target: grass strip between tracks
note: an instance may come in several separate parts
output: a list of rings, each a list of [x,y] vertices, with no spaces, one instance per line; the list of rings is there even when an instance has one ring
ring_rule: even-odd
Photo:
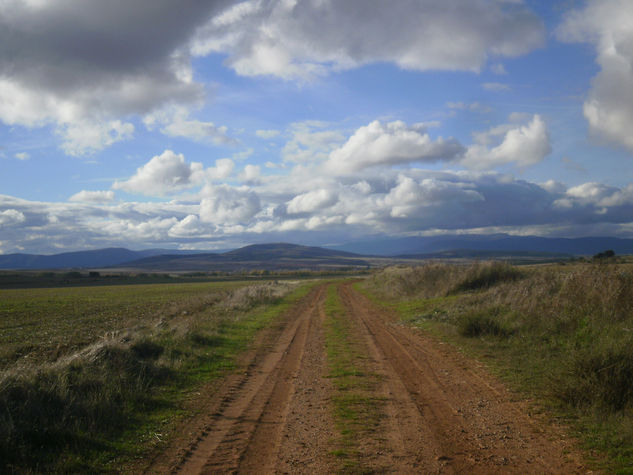
[[[340,435],[335,442],[335,448],[332,453],[338,459],[340,473],[372,473],[371,469],[365,465],[360,440],[375,437],[383,415],[384,399],[375,395],[379,375],[368,371],[367,356],[364,346],[342,304],[335,284],[331,284],[328,288],[325,305],[326,317],[325,325],[326,331],[326,345],[330,378],[333,382],[334,392],[332,403],[335,424]]]

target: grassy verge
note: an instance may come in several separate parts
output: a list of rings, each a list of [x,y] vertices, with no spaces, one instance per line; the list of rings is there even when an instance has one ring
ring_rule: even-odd
[[[330,377],[333,382],[335,392],[332,400],[335,423],[340,435],[333,453],[338,459],[341,473],[372,473],[365,464],[357,443],[363,438],[370,437],[375,438],[382,416],[383,399],[375,396],[375,391],[379,376],[368,371],[367,358],[363,345],[354,329],[340,301],[335,284],[329,286],[325,305],[326,317],[326,347]]]
[[[287,285],[266,284],[229,289],[210,301],[192,298],[188,305],[181,302],[171,318],[157,317],[153,323],[109,335],[55,361],[35,364],[21,363],[0,373],[0,472],[92,473],[115,471],[167,437],[174,420],[184,415],[181,401],[196,388],[234,368],[237,356],[249,345],[257,331],[268,325],[309,290],[307,284],[290,293]],[[146,310],[153,308],[149,298]],[[34,342],[38,334],[32,333]]]
[[[466,267],[432,264],[414,269],[388,269],[362,285],[366,293],[376,301],[397,311],[404,320],[454,344],[484,362],[515,389],[538,401],[550,416],[564,419],[592,453],[600,454],[595,465],[614,473],[633,473],[633,330],[633,268],[627,264],[576,264],[563,266],[551,265],[532,268],[512,268],[504,264],[494,263]]]

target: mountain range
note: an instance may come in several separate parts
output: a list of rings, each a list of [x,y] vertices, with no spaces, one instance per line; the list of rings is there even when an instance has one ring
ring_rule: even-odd
[[[375,263],[377,257],[387,257],[401,259],[448,258],[454,257],[485,258],[508,256],[567,257],[582,255],[592,255],[611,248],[617,254],[633,254],[633,239],[606,237],[568,238],[548,238],[529,236],[498,235],[489,235],[383,238],[348,243],[338,246],[315,247],[284,243],[258,244],[222,252],[188,251],[157,249],[134,251],[122,248],[112,248],[64,253],[51,255],[17,254],[0,255],[0,269],[55,269],[119,267],[146,270],[212,270],[229,271],[258,268],[264,270],[315,268],[366,267]]]

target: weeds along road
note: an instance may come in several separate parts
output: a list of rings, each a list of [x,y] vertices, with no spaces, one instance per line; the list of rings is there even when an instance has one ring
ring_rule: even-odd
[[[251,473],[256,474],[279,473],[482,473],[588,473],[572,442],[557,429],[545,426],[542,421],[529,415],[528,405],[514,398],[477,363],[464,357],[451,348],[399,324],[393,316],[378,308],[348,283],[336,284],[335,296],[340,310],[337,316],[326,314],[327,283],[316,287],[274,326],[263,333],[243,361],[245,370],[228,378],[220,388],[209,396],[201,395],[199,402],[203,416],[190,423],[152,463],[145,473]],[[328,352],[332,318],[342,319],[347,332],[338,335],[339,344],[349,345],[350,355]],[[334,377],[333,358],[359,365],[350,374],[352,384],[339,384]]]

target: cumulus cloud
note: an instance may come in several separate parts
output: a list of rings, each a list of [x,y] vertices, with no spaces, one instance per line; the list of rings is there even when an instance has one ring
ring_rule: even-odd
[[[214,181],[223,180],[229,177],[232,173],[234,169],[235,164],[233,160],[227,158],[223,158],[215,161],[215,167],[210,168],[206,170],[206,175],[210,180]]]
[[[14,154],[14,157],[19,160],[24,161],[28,160],[30,158],[30,154],[26,152],[19,152]]]
[[[310,213],[330,206],[337,202],[338,196],[330,190],[324,189],[319,189],[295,196],[287,204],[287,211],[289,214]]]
[[[261,167],[257,165],[247,164],[240,175],[241,180],[247,183],[254,183],[258,182],[261,177]]]
[[[484,199],[482,195],[468,186],[458,182],[443,181],[436,179],[425,179],[417,181],[411,177],[400,175],[397,183],[384,198],[383,202],[389,209],[390,216],[397,218],[408,218],[418,214],[434,204],[461,201],[483,201]]]
[[[191,214],[179,221],[170,228],[168,232],[168,236],[176,238],[187,237],[202,237],[206,235],[208,231],[207,227],[202,223],[197,215]]]
[[[345,139],[344,135],[338,131],[326,129],[327,123],[315,121],[308,121],[293,124],[290,128],[291,138],[285,145],[282,151],[282,157],[285,162],[304,163],[315,162],[327,159],[329,153],[338,147]]]
[[[230,137],[226,126],[217,126],[212,122],[207,122],[193,119],[189,117],[189,110],[181,106],[171,106],[144,116],[144,124],[151,130],[158,126],[163,134],[173,137],[183,137],[198,141],[210,141],[217,145],[235,145],[239,143],[237,139]]]
[[[129,139],[133,136],[134,130],[133,124],[129,123],[124,123],[119,120],[99,122],[90,121],[79,123],[72,123],[59,129],[59,133],[64,138],[61,147],[68,155],[79,156],[96,152],[113,144],[120,141]]]
[[[189,0],[179,3],[144,0],[132,2],[88,0],[66,0],[55,2],[27,2],[8,0],[0,3],[0,95],[0,120],[6,124],[32,127],[54,125],[62,137],[64,150],[74,154],[92,153],[131,135],[130,123],[119,122],[121,117],[146,114],[169,103],[198,104],[204,96],[204,88],[193,80],[187,45],[193,31],[227,3],[223,1],[200,2]],[[88,130],[88,137],[83,137],[78,129]]]
[[[69,197],[70,202],[100,203],[110,202],[114,200],[114,192],[110,190],[106,191],[93,191],[83,190]]]
[[[563,197],[556,200],[555,206],[561,208],[572,208],[580,206],[589,207],[593,207],[598,212],[602,213],[611,208],[633,205],[633,185],[630,184],[623,188],[619,188],[595,182],[590,182],[572,187],[566,190]]]
[[[569,42],[588,42],[594,45],[601,70],[592,82],[592,87],[582,109],[590,127],[591,132],[606,140],[633,150],[633,136],[630,132],[633,126],[633,96],[629,93],[633,88],[633,72],[631,65],[633,58],[633,3],[621,0],[590,0],[583,7],[569,12],[557,31],[558,39]]]
[[[391,165],[414,162],[444,160],[452,160],[463,152],[463,148],[454,138],[432,140],[424,124],[414,124],[410,126],[401,121],[396,121],[384,124],[379,121],[374,121],[366,126],[360,127],[347,141],[343,146],[332,151],[326,164],[326,168],[335,173],[352,173],[369,167],[381,165]]]
[[[506,164],[512,164],[523,167],[533,165],[543,160],[551,151],[549,134],[545,123],[539,115],[535,114],[527,124],[523,125],[509,124],[495,127],[486,132],[475,135],[477,142],[469,147],[461,162],[465,167],[477,169],[487,169]],[[500,140],[498,145],[490,148],[489,143]]]
[[[206,186],[202,193],[203,198],[200,204],[200,218],[203,222],[221,225],[222,224],[241,224],[248,223],[261,209],[261,205],[260,200],[256,193],[251,190],[247,187],[231,187],[227,185],[219,185],[217,186]]]
[[[495,172],[370,169],[366,171],[362,180],[348,176],[306,176],[296,184],[284,176],[271,176],[269,180],[253,186],[206,185],[197,197],[188,197],[187,201],[114,202],[110,201],[36,202],[0,195],[0,237],[4,252],[15,252],[22,248],[30,252],[49,252],[113,246],[141,248],[182,246],[204,248],[209,242],[295,240],[343,240],[370,234],[398,235],[425,232],[508,232],[526,234],[564,228],[566,235],[586,234],[594,230],[609,229],[610,233],[629,232],[632,225],[633,207],[633,184],[617,187],[592,182],[570,187],[557,182],[533,183]]]
[[[202,164],[198,162],[187,163],[183,154],[177,154],[170,150],[166,150],[160,155],[154,156],[148,163],[137,169],[136,174],[126,181],[116,181],[113,185],[113,189],[119,189],[133,193],[137,193],[152,196],[161,196],[185,189],[200,184],[204,176],[204,172]]]
[[[16,224],[23,223],[26,219],[24,214],[22,212],[15,209],[7,209],[0,212],[0,225],[6,226],[10,226]]]
[[[349,0],[342,2],[333,0],[267,1],[248,0],[227,8],[199,30],[192,46],[192,54],[201,55],[217,52],[228,54],[227,64],[242,75],[273,75],[285,78],[304,78],[326,73],[332,69],[343,69],[378,61],[392,62],[405,69],[420,70],[464,70],[479,71],[490,57],[513,57],[527,52],[543,44],[545,31],[542,22],[520,2],[474,0],[467,2],[459,0],[405,0],[394,3],[377,0]]]

